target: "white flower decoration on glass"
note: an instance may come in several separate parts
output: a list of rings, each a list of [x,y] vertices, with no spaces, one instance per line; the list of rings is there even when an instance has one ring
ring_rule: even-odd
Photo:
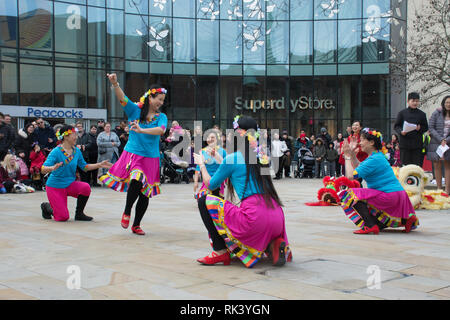
[[[249,18],[253,18],[255,17],[259,20],[264,19],[264,12],[261,5],[260,4],[260,0],[243,0],[245,4],[246,3],[250,3],[247,6],[247,7],[250,11],[250,13],[248,15]]]
[[[261,33],[259,29],[255,29],[251,32],[253,33],[244,33],[243,36],[245,40],[244,41],[251,46],[251,51],[254,52],[258,50],[258,47],[262,47],[264,44],[265,43],[264,40],[259,40]]]
[[[160,52],[164,52],[164,48],[160,45],[159,41],[162,40],[167,37],[169,33],[168,29],[157,32],[156,28],[152,26],[149,27],[150,34],[153,39],[148,42],[147,43],[149,47],[154,48],[158,51]],[[162,20],[165,21],[165,19]]]
[[[152,6],[157,7],[159,7],[160,10],[163,11],[165,7],[166,3],[167,0],[152,0],[154,1],[154,5]]]
[[[215,10],[216,5],[214,0],[211,0],[207,5],[206,7],[201,7],[200,10],[206,16],[211,15],[211,19],[213,22],[220,13],[220,11],[219,9]],[[203,3],[203,1],[201,0],[198,2]]]

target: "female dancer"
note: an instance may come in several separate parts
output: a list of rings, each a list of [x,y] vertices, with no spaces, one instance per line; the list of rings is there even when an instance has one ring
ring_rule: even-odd
[[[202,155],[195,155],[196,163],[200,166],[205,185],[211,190],[218,188],[225,179],[230,178],[227,185],[230,193],[236,192],[241,201],[240,207],[213,195],[206,195],[199,199],[198,203],[201,216],[210,236],[214,251],[209,255],[196,261],[209,265],[222,262],[227,266],[230,262],[230,252],[240,259],[246,267],[252,267],[263,255],[265,251],[272,257],[274,265],[280,266],[292,259],[285,229],[284,213],[281,207],[281,202],[276,192],[269,174],[262,174],[262,168],[267,169],[268,163],[267,156],[261,153],[257,145],[257,123],[253,118],[246,116],[237,117],[234,122],[234,127],[236,131],[242,138],[234,153],[227,155],[213,177],[208,174]]]
[[[167,118],[165,114],[158,111],[164,102],[167,90],[158,85],[152,85],[148,91],[141,97],[139,103],[133,103],[125,95],[118,83],[116,74],[107,74],[117,97],[124,108],[128,121],[132,123],[128,141],[119,159],[104,176],[100,177],[101,182],[114,190],[127,193],[126,203],[121,222],[123,228],[128,228],[132,207],[137,200],[134,222],[132,228],[132,232],[139,235],[146,235],[140,227],[140,223],[148,207],[149,198],[160,193],[159,145],[160,141],[160,136],[164,134],[167,126]]]
[[[355,141],[351,143],[344,141],[343,147],[343,151],[345,162],[345,172],[348,179],[357,179],[361,178],[366,181],[368,188],[359,188],[344,190],[338,193],[341,200],[341,205],[345,213],[360,229],[354,232],[356,234],[367,234],[371,233],[378,234],[380,230],[390,226],[394,228],[404,226],[405,232],[409,232],[418,226],[418,221],[413,207],[407,195],[390,166],[382,150],[382,133],[366,128],[361,131],[360,148],[370,156],[361,164],[357,158],[357,151],[358,147]]]
[[[207,138],[207,142],[208,146],[202,149],[202,154],[205,160],[205,165],[208,172],[210,176],[213,176],[226,156],[226,152],[224,149],[217,145],[219,140],[219,132],[214,131],[210,133]],[[200,173],[200,167],[197,165],[194,176],[194,189],[195,197],[197,200],[208,193],[208,188],[203,181],[202,185],[197,194],[198,184],[198,180]],[[213,191],[212,195],[213,194],[222,198],[224,197],[225,183],[222,183],[219,189]]]
[[[57,132],[57,139],[63,142],[52,150],[48,156],[41,169],[42,174],[51,173],[46,183],[46,191],[49,202],[41,203],[42,214],[43,218],[48,219],[53,215],[55,221],[65,221],[69,219],[69,212],[67,206],[67,197],[70,196],[77,198],[75,220],[89,221],[94,218],[85,215],[83,211],[87,203],[91,190],[89,184],[79,181],[75,181],[77,167],[85,171],[95,170],[101,168],[109,168],[113,165],[106,160],[99,163],[93,164],[87,164],[83,158],[81,150],[76,148],[77,136],[77,129],[70,125],[65,125]]]

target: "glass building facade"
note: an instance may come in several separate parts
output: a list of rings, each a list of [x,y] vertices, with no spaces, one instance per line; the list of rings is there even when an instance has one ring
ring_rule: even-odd
[[[404,105],[404,87],[393,84],[389,60],[395,49],[406,41],[406,0],[83,0],[61,1],[39,0],[0,0],[0,106],[39,106],[73,108],[106,109],[109,120],[115,122],[124,119],[123,111],[109,87],[105,73],[116,72],[126,95],[136,102],[151,83],[159,83],[169,90],[163,110],[170,120],[178,120],[182,126],[192,129],[194,120],[202,120],[204,129],[216,124],[223,128],[229,128],[235,114],[249,114],[256,118],[262,128],[276,128],[297,136],[301,128],[309,134],[317,133],[324,125],[333,134],[342,131],[354,120],[362,120],[363,124],[389,133],[391,120]]]

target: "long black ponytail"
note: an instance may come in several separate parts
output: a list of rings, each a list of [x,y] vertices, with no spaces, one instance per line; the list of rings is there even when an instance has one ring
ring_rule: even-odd
[[[237,137],[234,134],[234,152],[239,151],[243,152],[246,166],[246,178],[244,190],[242,197],[244,197],[251,176],[255,180],[258,193],[262,195],[267,206],[273,208],[273,204],[272,200],[276,202],[279,206],[283,206],[283,205],[274,187],[270,174],[262,174],[262,169],[269,169],[269,164],[263,165],[257,160],[255,164],[253,159],[257,159],[255,151],[250,147],[250,143],[247,136],[245,136],[243,150],[239,150],[243,146],[239,146]],[[257,123],[252,117],[246,116],[241,116],[238,121],[239,128],[246,130],[252,130],[257,131]],[[233,197],[234,190],[229,179],[228,182],[228,187],[231,193]]]

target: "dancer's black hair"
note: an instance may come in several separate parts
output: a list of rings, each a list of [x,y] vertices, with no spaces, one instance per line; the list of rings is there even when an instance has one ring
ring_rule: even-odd
[[[376,136],[369,133],[369,131],[376,131],[375,129],[367,128],[363,128],[360,133],[362,137],[369,141],[374,141],[374,147],[376,150],[380,150],[383,148],[383,144],[381,138],[379,138]],[[378,130],[377,132],[379,132]]]
[[[265,175],[261,173],[263,167],[268,169],[269,165],[261,165],[258,160],[254,163],[250,163],[250,159],[256,159],[256,155],[254,151],[251,147],[247,136],[245,136],[244,142],[244,146],[238,146],[237,140],[238,140],[236,135],[234,135],[234,153],[243,147],[244,158],[247,170],[245,185],[242,200],[247,188],[251,176],[255,180],[258,191],[263,197],[267,206],[273,208],[273,199],[279,206],[283,206],[274,186],[270,174]],[[241,116],[238,121],[239,128],[246,130],[253,130],[257,131],[257,123],[252,117],[246,116]],[[227,185],[230,193],[233,200],[234,189],[229,178]]]
[[[150,96],[154,98],[158,95],[163,93],[154,93],[156,94],[151,94],[149,95],[145,98],[143,106],[141,110],[140,117],[140,122],[146,122],[147,120],[147,115],[149,111],[150,107]],[[158,84],[154,84],[150,86],[149,90],[162,88],[162,86]]]

